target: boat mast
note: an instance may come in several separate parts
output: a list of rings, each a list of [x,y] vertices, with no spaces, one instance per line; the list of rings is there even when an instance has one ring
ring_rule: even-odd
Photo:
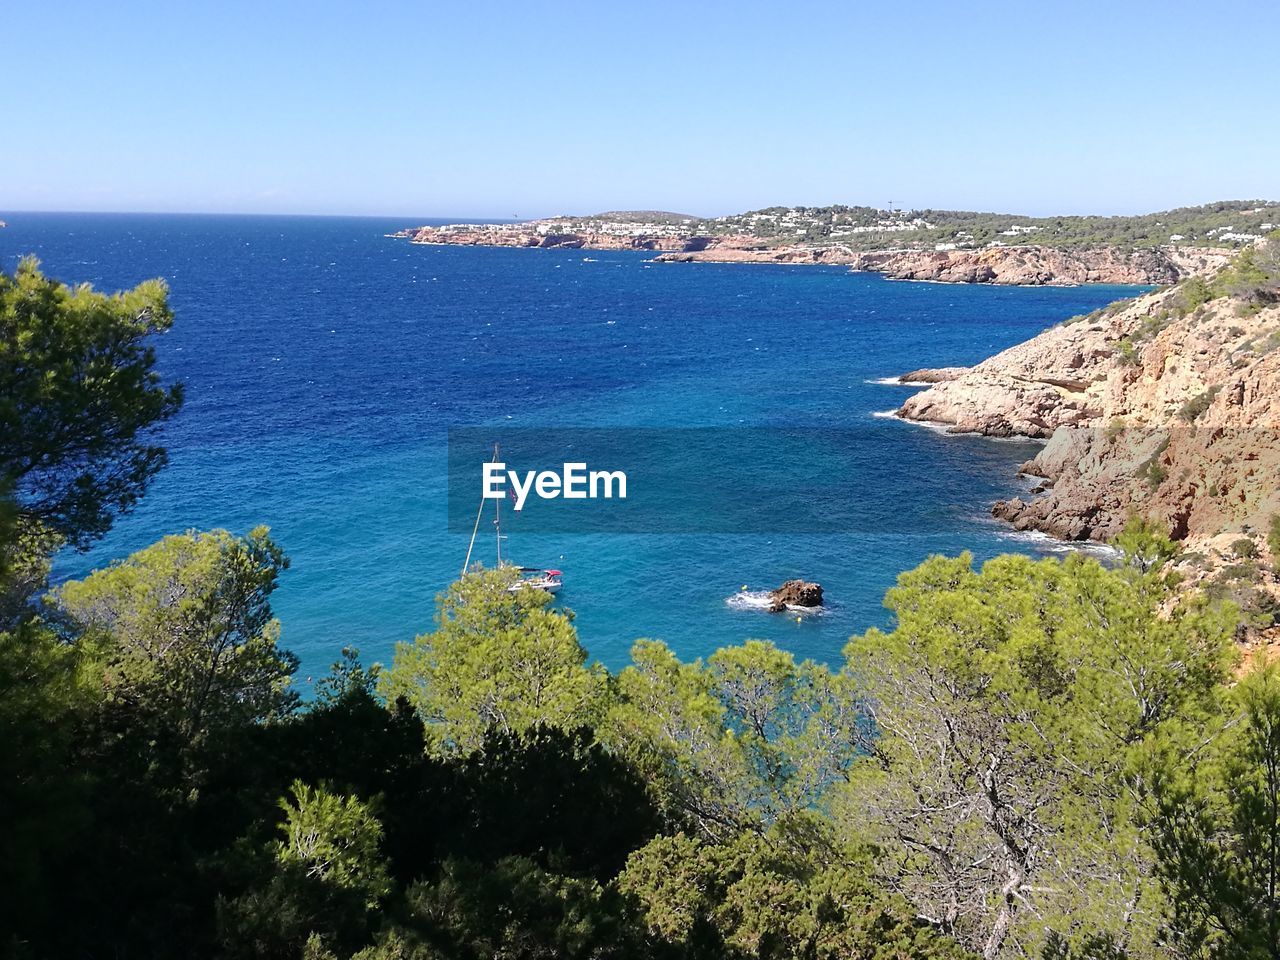
[[[478,508],[474,525],[463,567],[461,573],[464,577],[468,570],[473,550],[485,504],[485,499],[482,491],[482,497]],[[495,442],[493,462],[498,462],[498,446]],[[501,561],[500,554],[500,538],[499,541],[499,566]],[[495,519],[495,525],[499,521]],[[495,501],[496,504],[501,501]]]
[[[494,522],[496,541],[496,564],[497,568],[501,568],[502,564],[502,558],[501,543],[502,537],[500,529],[500,513],[502,498],[495,498],[494,502],[495,506],[495,515]],[[494,462],[498,462],[498,444],[495,442],[494,451]]]

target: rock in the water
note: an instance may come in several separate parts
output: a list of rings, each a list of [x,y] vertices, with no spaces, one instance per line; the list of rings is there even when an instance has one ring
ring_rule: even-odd
[[[820,584],[799,579],[793,579],[785,582],[769,594],[771,612],[781,612],[789,606],[808,607],[820,607],[823,602],[823,590]]]
[[[957,379],[963,374],[968,372],[969,368],[965,367],[945,367],[943,368],[926,368],[914,370],[902,375],[897,379],[900,383],[909,385],[920,384],[933,384],[945,382]]]

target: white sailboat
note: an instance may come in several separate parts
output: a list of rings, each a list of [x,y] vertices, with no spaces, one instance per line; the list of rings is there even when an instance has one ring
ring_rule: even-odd
[[[518,581],[508,588],[512,592],[527,589],[538,589],[554,596],[559,592],[563,584],[563,576],[561,570],[521,566],[505,561],[502,555],[502,543],[504,536],[501,531],[501,498],[495,498],[493,523],[495,534],[497,568],[517,571]],[[485,498],[481,498],[462,571],[463,576],[467,573],[470,566],[475,544],[485,507]],[[499,448],[495,442],[493,463],[499,462]]]

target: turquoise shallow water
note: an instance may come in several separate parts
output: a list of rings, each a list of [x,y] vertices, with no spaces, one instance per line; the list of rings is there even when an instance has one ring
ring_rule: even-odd
[[[358,645],[369,659],[388,659],[393,644],[431,627],[434,595],[458,572],[468,539],[445,528],[446,431],[453,426],[748,426],[842,430],[855,439],[836,483],[856,519],[832,534],[534,534],[507,523],[508,550],[526,563],[561,567],[582,640],[595,658],[617,668],[635,637],[661,637],[688,658],[749,637],[767,637],[803,656],[833,661],[850,634],[888,622],[880,600],[898,572],[934,553],[972,549],[979,557],[1051,547],[1011,535],[987,517],[990,501],[1021,489],[1014,468],[1035,450],[1028,444],[951,437],[873,415],[900,404],[909,389],[871,382],[919,366],[972,363],[1057,321],[1135,292],[1132,288],[1026,289],[903,283],[826,267],[649,263],[643,253],[416,247],[383,235],[415,222],[372,219],[5,214],[0,261],[9,270],[20,253],[35,252],[54,276],[113,289],[159,275],[171,282],[176,328],[157,345],[161,369],[187,383],[187,407],[163,430],[172,460],[139,507],[88,554],[62,556],[56,574],[73,577],[176,530],[222,526],[238,531],[267,522],[293,560],[275,600],[286,643],[303,658],[303,676],[323,671],[344,644]],[[833,604],[829,613],[798,622],[726,603],[742,584],[763,589],[793,575],[822,581]],[[728,499],[739,489],[730,464],[709,480]]]

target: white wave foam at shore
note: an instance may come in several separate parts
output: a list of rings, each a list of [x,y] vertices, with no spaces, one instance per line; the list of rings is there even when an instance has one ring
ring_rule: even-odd
[[[998,535],[1003,539],[1023,543],[1038,552],[1056,554],[1083,553],[1105,560],[1113,561],[1119,559],[1121,552],[1116,548],[1110,545],[1093,541],[1072,541],[1059,539],[1041,531],[1029,530],[1025,531],[1005,530]]]
[[[865,379],[863,382],[867,384],[912,387],[925,387],[932,386],[932,383],[925,381],[909,381],[903,380],[898,377],[880,377],[882,378]]]

